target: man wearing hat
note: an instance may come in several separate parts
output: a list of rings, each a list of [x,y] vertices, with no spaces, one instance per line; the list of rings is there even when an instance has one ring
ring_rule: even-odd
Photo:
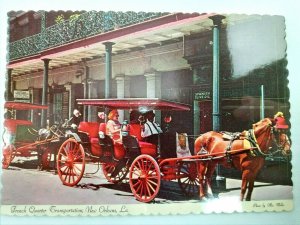
[[[274,119],[276,123],[275,128],[278,130],[282,130],[280,131],[288,129],[289,127],[286,123],[284,116],[282,112],[278,112],[274,117]]]
[[[286,123],[284,116],[282,112],[278,112],[274,117],[275,123],[276,123],[275,128],[275,130],[277,134],[279,139],[279,143],[285,143],[285,146],[288,146],[287,149],[284,149],[285,154],[289,154],[290,150],[290,142],[285,132],[289,127]]]
[[[78,109],[74,109],[73,114],[73,115],[69,121],[71,124],[71,126],[73,129],[77,128],[79,124],[82,120],[81,114],[79,110]]]
[[[155,114],[152,110],[145,113],[146,122],[143,126],[142,128],[141,135],[146,143],[147,142],[148,142],[153,144],[157,146],[158,144],[158,142],[159,134],[163,133],[158,123],[154,122]]]

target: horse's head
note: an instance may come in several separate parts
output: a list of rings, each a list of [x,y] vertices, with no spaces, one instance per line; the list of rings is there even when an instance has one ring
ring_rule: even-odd
[[[278,128],[276,125],[273,128],[273,139],[275,143],[278,150],[284,155],[290,155],[291,153],[290,145],[290,141],[286,132],[287,129]]]
[[[253,123],[253,128],[256,139],[258,144],[263,152],[266,152],[272,144],[272,141],[274,141],[277,147],[282,153],[286,155],[290,154],[290,142],[288,137],[285,132],[286,129],[279,129],[276,125],[276,121],[272,119],[266,118],[254,124]]]

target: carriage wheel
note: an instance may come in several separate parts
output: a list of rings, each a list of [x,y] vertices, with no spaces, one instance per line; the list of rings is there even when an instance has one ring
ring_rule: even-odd
[[[129,175],[129,181],[131,190],[134,195],[136,199],[142,202],[149,202],[153,200],[159,192],[161,180],[160,170],[158,165],[156,161],[152,157],[148,155],[139,155],[133,162],[130,168]]]
[[[117,164],[115,163],[106,163],[102,164],[102,170],[105,177],[108,181],[115,184],[120,182],[125,178],[128,173],[129,169],[127,166],[124,166],[118,173],[115,177],[112,177],[111,175],[113,171],[114,171]]]
[[[85,167],[85,154],[82,145],[75,140],[70,138],[65,141],[61,146],[58,152],[57,161],[57,168],[58,174],[63,184],[69,186],[73,186],[77,184],[81,179],[84,173]]]
[[[7,169],[9,166],[11,162],[14,158],[16,153],[16,149],[14,145],[11,144],[9,145],[5,147],[4,146],[3,152],[2,167],[3,169]]]
[[[180,162],[177,175],[178,178],[178,182],[179,186],[184,194],[189,197],[196,196],[194,195],[198,194],[199,188],[199,179],[197,175],[197,167],[196,162],[182,162],[184,161]]]

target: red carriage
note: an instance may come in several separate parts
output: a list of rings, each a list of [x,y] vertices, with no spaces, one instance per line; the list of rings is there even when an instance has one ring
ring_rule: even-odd
[[[38,115],[40,111],[49,107],[47,106],[23,102],[19,102],[7,101],[4,106],[6,111],[5,116],[4,123],[3,144],[3,151],[2,168],[7,169],[12,161],[16,156],[27,157],[38,156],[39,160],[39,169],[49,168],[50,164],[51,156],[52,151],[57,148],[58,142],[60,138],[63,134],[57,129],[57,126],[53,126],[48,129],[41,129],[37,130],[34,125],[30,118],[32,114]]]
[[[112,183],[117,183],[121,181],[128,175],[130,187],[134,195],[139,201],[146,202],[153,200],[158,193],[160,188],[161,180],[177,180],[183,192],[189,195],[198,191],[198,185],[196,169],[196,164],[183,158],[170,158],[164,159],[160,157],[159,151],[164,151],[164,149],[159,150],[156,145],[143,141],[141,135],[141,126],[138,124],[128,124],[128,135],[122,136],[122,144],[116,143],[105,133],[105,123],[89,122],[81,122],[78,127],[78,132],[74,133],[69,133],[69,138],[61,146],[58,152],[57,165],[58,173],[62,183],[68,186],[73,186],[79,183],[84,173],[86,161],[101,162],[103,173],[107,180]],[[189,111],[190,107],[184,104],[158,99],[141,99],[132,98],[128,99],[85,99],[77,100],[78,105],[105,107],[110,109],[129,110],[156,110],[179,111]]]
[[[214,167],[211,167],[208,175],[203,173],[210,162],[226,161],[231,160],[231,158],[240,155],[251,162],[253,154],[263,158],[268,153],[262,152],[266,148],[260,149],[260,143],[250,144],[244,141],[247,137],[242,140],[238,136],[231,137],[227,134],[221,134],[228,137],[222,137],[223,145],[217,151],[213,151],[199,139],[195,142],[195,155],[191,155],[181,157],[167,158],[162,158],[159,153],[167,150],[165,149],[158,149],[155,145],[144,142],[140,137],[140,128],[129,125],[126,133],[122,138],[122,144],[116,144],[105,132],[105,123],[99,124],[95,122],[81,122],[78,127],[78,132],[70,132],[67,134],[69,138],[62,144],[58,151],[57,162],[57,166],[58,174],[63,184],[69,186],[74,186],[79,183],[84,174],[86,161],[101,162],[103,173],[108,181],[114,183],[118,183],[128,176],[130,188],[136,199],[143,202],[150,202],[156,197],[160,189],[161,184],[161,180],[169,181],[173,180],[177,180],[180,187],[185,194],[190,195],[198,191],[200,186],[200,198],[204,193],[204,184],[209,185],[208,189],[210,189],[210,180],[204,181],[206,175],[211,177]],[[100,106],[111,109],[126,109],[124,110],[146,108],[149,110],[163,110],[174,111],[181,110],[186,111],[191,110],[189,106],[184,104],[158,99],[81,99],[77,100],[79,105],[92,106]],[[270,130],[273,125],[268,122],[266,123],[262,122],[254,127],[252,131],[253,135],[264,135],[260,137],[256,136],[257,140],[268,138],[269,141],[274,138],[271,134]],[[186,134],[180,134],[184,141],[180,144],[180,138],[178,138],[179,145],[185,146],[187,139]],[[237,140],[241,144],[230,146]],[[165,121],[169,121],[168,117]]]

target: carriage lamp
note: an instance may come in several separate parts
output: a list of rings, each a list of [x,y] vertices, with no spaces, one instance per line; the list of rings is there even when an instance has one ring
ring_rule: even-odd
[[[165,123],[169,124],[172,120],[172,119],[171,115],[167,114],[169,115],[166,115],[164,119]]]
[[[166,123],[165,128],[165,132],[169,132],[169,127],[170,123],[172,120],[172,118],[170,114],[167,114],[164,118],[164,122]]]

